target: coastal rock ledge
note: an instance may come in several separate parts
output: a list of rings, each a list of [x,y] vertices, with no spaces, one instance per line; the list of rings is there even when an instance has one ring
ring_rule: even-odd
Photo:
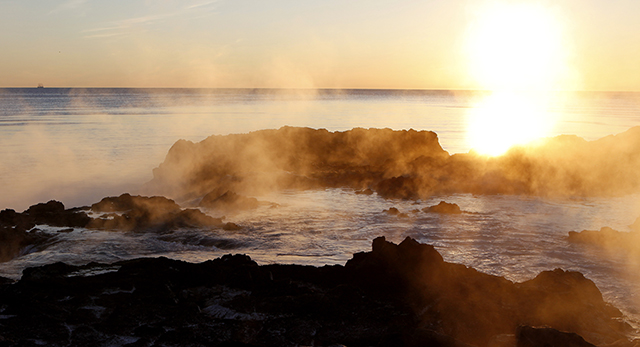
[[[514,283],[501,277],[484,274],[463,265],[447,263],[433,246],[421,244],[409,237],[397,246],[380,237],[374,240],[371,252],[357,253],[343,266],[258,265],[246,255],[231,255],[197,264],[163,258],[144,258],[108,264],[93,263],[82,266],[73,266],[61,263],[26,269],[18,282],[0,285],[0,345],[7,346],[335,346],[585,346],[599,345],[634,346],[627,338],[632,329],[621,320],[621,312],[605,302],[595,284],[580,273],[560,270],[546,271],[526,282]]]

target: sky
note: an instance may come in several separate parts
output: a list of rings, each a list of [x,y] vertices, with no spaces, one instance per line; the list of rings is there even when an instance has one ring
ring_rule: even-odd
[[[445,1],[371,0],[213,0],[0,0],[0,87],[33,87],[40,83],[48,87],[76,87],[335,88],[462,89],[491,89],[506,80],[489,77],[510,76],[509,83],[529,78],[543,70],[553,76],[535,86],[550,89],[640,91],[640,0],[574,0],[540,1],[454,0]],[[521,49],[524,55],[513,55],[504,47]],[[544,20],[521,13],[541,12]],[[513,17],[511,22],[496,17],[495,13]],[[509,28],[527,24],[531,30]],[[552,55],[539,54],[546,49],[553,49]],[[539,60],[551,61],[553,65],[540,65]],[[543,43],[553,41],[553,48]]]

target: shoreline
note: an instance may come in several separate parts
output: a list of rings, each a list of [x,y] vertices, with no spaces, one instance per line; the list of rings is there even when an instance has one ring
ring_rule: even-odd
[[[2,323],[7,329],[0,336],[7,347],[27,342],[44,343],[51,346],[92,344],[100,341],[130,346],[164,345],[221,346],[367,345],[384,346],[513,346],[517,345],[584,346],[611,344],[618,346],[635,346],[626,336],[631,328],[620,321],[621,312],[605,303],[595,285],[579,273],[561,270],[545,271],[530,281],[515,283],[461,265],[444,262],[432,246],[420,244],[409,238],[397,245],[380,238],[373,240],[372,251],[357,253],[343,266],[258,265],[246,255],[227,255],[214,260],[196,264],[161,258],[141,258],[107,265],[94,263],[83,266],[72,266],[59,263],[28,269],[20,282],[0,285],[0,302],[4,306]]]

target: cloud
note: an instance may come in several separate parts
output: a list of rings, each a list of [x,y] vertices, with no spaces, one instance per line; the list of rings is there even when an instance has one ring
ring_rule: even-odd
[[[59,5],[49,12],[49,15],[61,12],[78,9],[88,2],[88,0],[67,0],[67,1]]]
[[[185,8],[188,9],[200,8],[204,7],[208,7],[218,2],[218,0],[208,0],[210,1],[205,1],[198,3],[186,6]]]
[[[84,30],[83,33],[105,32],[100,34],[90,34],[83,36],[86,38],[98,38],[111,37],[125,34],[129,30],[145,26],[161,23],[174,18],[181,17],[201,17],[205,15],[214,13],[215,7],[217,0],[207,0],[188,5],[179,10],[170,12],[127,18],[115,21],[107,22],[105,26]],[[87,0],[70,0],[70,2],[84,2]]]

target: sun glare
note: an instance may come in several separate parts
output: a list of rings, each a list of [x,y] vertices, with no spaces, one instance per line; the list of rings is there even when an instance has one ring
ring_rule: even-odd
[[[521,90],[546,89],[554,85],[554,80],[560,73],[562,58],[562,31],[558,20],[548,11],[538,5],[514,4],[501,4],[480,11],[475,21],[471,24],[468,39],[469,56],[472,74],[485,88],[493,90],[500,89]]]
[[[548,135],[553,127],[553,119],[543,107],[546,103],[542,97],[536,98],[530,95],[524,95],[520,93],[508,92],[496,92],[482,100],[480,104],[470,110],[468,125],[469,129],[468,140],[471,147],[476,153],[493,156],[501,155],[514,145],[519,144],[524,144]]]
[[[483,88],[494,91],[492,95],[471,110],[469,115],[468,130],[468,140],[472,149],[479,153],[489,155],[500,155],[513,145],[528,142],[548,135],[553,125],[553,121],[545,111],[544,98],[533,98],[525,92],[556,89],[565,69],[560,21],[549,11],[542,6],[530,4],[497,3],[480,10],[471,25],[467,38],[467,44],[470,73]]]

